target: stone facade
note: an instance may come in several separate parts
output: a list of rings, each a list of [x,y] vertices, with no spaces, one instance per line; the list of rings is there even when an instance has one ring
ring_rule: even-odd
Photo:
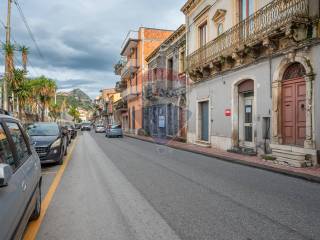
[[[156,137],[164,138],[168,137],[186,139],[186,127],[185,100],[186,78],[184,69],[185,59],[185,26],[182,25],[166,40],[153,52],[147,57],[148,67],[148,81],[145,82],[144,89],[144,116],[143,127],[146,133],[147,134]]]
[[[320,53],[319,30],[319,1],[296,0],[254,1],[254,15],[250,15],[246,18],[241,17],[240,1],[216,1],[212,0],[194,1],[189,0],[182,9],[186,16],[187,29],[186,46],[188,75],[193,82],[188,88],[187,94],[188,122],[188,142],[249,154],[268,154],[272,153],[278,163],[299,167],[314,165],[318,164],[317,156],[320,149],[320,112],[317,107],[320,96],[320,81],[318,73],[320,66],[318,57]],[[304,74],[298,79],[284,79],[284,72],[295,63],[302,66]],[[300,94],[293,96],[299,107],[291,106],[295,114],[286,109],[292,102],[285,102],[290,96],[284,92],[284,88],[288,89],[292,84],[301,90]],[[293,138],[304,138],[303,144],[297,143],[292,144],[285,138],[289,137],[293,130]],[[220,33],[217,28],[220,22],[223,23],[224,32]],[[294,127],[287,125],[292,122]],[[273,11],[282,8],[280,12]]]

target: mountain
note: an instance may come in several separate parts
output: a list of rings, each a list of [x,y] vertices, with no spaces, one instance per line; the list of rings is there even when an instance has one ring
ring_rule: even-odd
[[[78,89],[73,89],[72,91],[68,92],[58,92],[57,95],[57,103],[60,104],[66,99],[66,102],[68,106],[75,106],[78,108],[82,108],[86,110],[92,110],[93,108],[93,103],[90,97],[80,89],[76,88]]]
[[[78,88],[76,89],[75,89],[70,92],[69,91],[69,96],[72,96],[77,99],[81,101],[82,102],[92,102],[91,98],[85,93],[80,89]]]

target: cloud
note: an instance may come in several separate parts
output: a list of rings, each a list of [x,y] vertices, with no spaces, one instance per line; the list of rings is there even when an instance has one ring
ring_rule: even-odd
[[[12,10],[12,36],[16,43],[30,47],[30,58],[29,72],[30,76],[37,76],[42,74],[57,80],[58,85],[61,90],[70,89],[79,87],[92,97],[98,94],[101,88],[112,87],[119,78],[113,74],[113,66],[119,58],[121,45],[129,29],[137,29],[141,26],[169,29],[175,29],[185,21],[180,9],[186,0],[134,0],[97,0],[93,1],[81,0],[66,1],[62,0],[47,1],[31,0],[25,1],[19,0],[20,4],[45,59],[40,57],[23,24],[16,8],[13,3]],[[0,1],[0,16],[6,16],[6,1]],[[21,65],[21,58],[20,53],[16,52],[16,64]],[[0,29],[1,40],[4,41],[4,28]],[[0,64],[3,65],[3,55]]]

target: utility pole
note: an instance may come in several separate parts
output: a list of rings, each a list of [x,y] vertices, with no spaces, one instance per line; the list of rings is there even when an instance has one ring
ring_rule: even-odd
[[[8,60],[8,54],[6,51],[5,60],[5,77],[3,83],[3,106],[4,110],[9,110],[8,103],[8,81],[11,75],[10,70],[10,68]],[[11,14],[11,6],[12,0],[8,0],[8,12],[7,16],[6,35],[6,45],[8,46],[10,43],[10,34],[11,26],[10,28]]]

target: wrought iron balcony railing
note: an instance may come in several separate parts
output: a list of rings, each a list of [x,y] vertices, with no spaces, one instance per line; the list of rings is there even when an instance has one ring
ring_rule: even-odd
[[[247,18],[231,28],[224,33],[189,55],[187,59],[187,65],[188,71],[204,66],[208,64],[221,56],[232,54],[232,52],[244,45],[249,46],[266,36],[271,32],[286,26],[289,23],[293,21],[302,21],[304,22],[308,20],[309,7],[308,0],[274,0]]]
[[[131,75],[137,71],[139,67],[137,59],[128,59],[124,64],[124,65],[121,71],[121,77],[123,78],[127,78],[131,77]]]

